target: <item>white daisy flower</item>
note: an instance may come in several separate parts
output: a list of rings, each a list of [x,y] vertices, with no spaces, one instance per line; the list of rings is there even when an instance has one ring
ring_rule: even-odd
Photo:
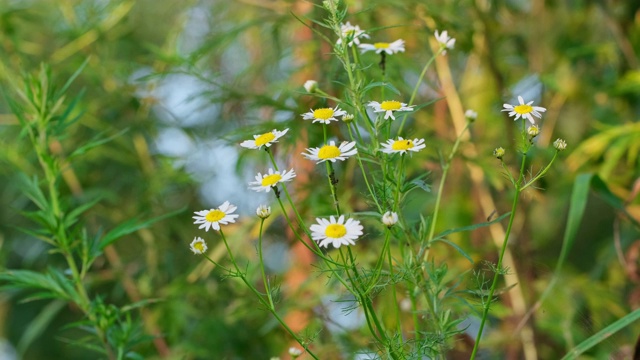
[[[477,118],[478,116],[477,112],[471,109],[467,109],[464,114],[466,119],[470,122],[474,122]]]
[[[425,143],[424,145],[425,140],[416,138],[412,140],[410,139],[404,139],[400,137],[396,140],[390,139],[385,143],[380,143],[384,149],[379,150],[387,154],[399,153],[404,154],[409,151],[417,152],[426,147]]]
[[[369,38],[369,35],[357,25],[351,25],[349,21],[345,24],[341,24],[341,29],[342,37],[338,39],[337,42],[338,45],[342,44],[342,38],[344,38],[346,42],[347,40],[347,44],[350,48],[353,44],[360,45],[360,38]]]
[[[202,238],[198,237],[197,237],[191,242],[190,247],[191,251],[195,254],[203,254],[206,252],[208,248],[205,242]]]
[[[533,117],[541,118],[541,113],[546,111],[546,109],[542,107],[536,106],[531,106],[533,100],[525,104],[523,98],[518,95],[519,105],[503,104],[504,109],[501,111],[509,111],[509,117],[515,116],[514,121],[519,119],[520,117],[528,119],[532,124],[535,124]]]
[[[251,149],[259,149],[263,146],[269,147],[281,137],[287,133],[289,129],[288,128],[282,131],[279,131],[275,129],[270,132],[258,135],[253,135],[255,139],[243,141],[240,145],[243,147]]]
[[[329,220],[326,219],[316,218],[317,224],[311,225],[310,229],[312,232],[311,236],[313,240],[319,242],[318,247],[328,247],[329,244],[333,244],[334,248],[338,248],[343,245],[355,245],[355,241],[359,236],[363,235],[363,226],[361,226],[359,221],[351,219],[344,221],[344,215],[341,215],[336,222],[335,216],[330,216]]]
[[[249,189],[259,192],[263,191],[268,192],[279,183],[289,181],[297,175],[292,168],[289,172],[285,171],[281,173],[270,168],[267,173],[263,174],[259,173],[255,176],[256,182],[250,182],[249,185],[255,185]]]
[[[381,42],[376,43],[372,44],[360,44],[359,47],[362,53],[372,50],[379,54],[383,52],[389,55],[392,55],[396,53],[405,51],[404,44],[404,40],[400,39],[391,43]]]
[[[204,210],[195,212],[196,216],[192,216],[195,220],[194,224],[200,224],[199,229],[205,228],[205,232],[212,228],[215,230],[220,230],[220,224],[225,225],[229,223],[234,223],[236,218],[240,216],[236,214],[231,214],[238,208],[233,205],[226,201],[216,209]]]
[[[334,117],[338,116],[342,116],[347,114],[347,112],[340,109],[337,105],[334,109],[330,108],[320,108],[315,110],[311,109],[310,112],[302,114],[304,120],[314,120],[313,123],[318,122],[325,123],[323,124],[328,124],[332,121],[339,121]]]
[[[384,101],[381,103],[374,101],[369,102],[367,106],[372,107],[376,113],[379,112],[385,112],[384,120],[385,120],[391,117],[394,121],[395,119],[393,112],[398,111],[412,111],[414,106],[407,106],[407,104],[392,100],[388,101]]]
[[[259,205],[257,209],[256,210],[256,215],[262,219],[264,219],[268,218],[271,214],[271,207],[266,205]]]
[[[455,44],[455,39],[448,36],[448,32],[446,30],[441,33],[440,34],[438,30],[436,30],[434,34],[435,37],[440,46],[443,50],[441,55],[446,55],[447,48],[448,49],[453,49]]]
[[[335,141],[330,141],[328,145],[325,145],[319,148],[308,148],[305,150],[309,153],[302,153],[303,156],[318,163],[326,161],[336,162],[337,159],[343,161],[357,153],[357,148],[355,148],[356,142],[342,142],[339,147],[335,145]]]

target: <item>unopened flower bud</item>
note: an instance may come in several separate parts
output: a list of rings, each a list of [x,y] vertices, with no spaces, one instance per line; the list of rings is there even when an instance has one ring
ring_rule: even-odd
[[[310,93],[314,93],[318,89],[318,85],[317,81],[313,80],[307,80],[303,85],[306,91]]]
[[[389,228],[396,224],[398,220],[398,214],[394,212],[388,211],[382,215],[382,222]]]
[[[467,109],[465,113],[465,117],[468,122],[474,122],[477,118],[478,115],[477,112],[471,109]]]
[[[565,150],[567,146],[567,144],[565,140],[558,138],[558,139],[554,141],[553,146],[559,151]]]
[[[529,126],[527,129],[527,133],[531,138],[535,138],[540,133],[540,129],[539,126],[534,124],[534,125]]]
[[[354,120],[355,116],[352,114],[346,114],[342,116],[342,121],[346,122],[350,122]]]
[[[498,147],[493,151],[493,155],[498,159],[502,159],[506,152],[504,148],[500,147]]]
[[[294,347],[290,347],[288,351],[292,358],[292,359],[296,359],[297,358],[301,355],[302,355],[303,351],[299,349]]]
[[[264,219],[268,218],[271,214],[271,209],[269,206],[263,205],[259,205],[256,211],[257,216],[263,219]]]

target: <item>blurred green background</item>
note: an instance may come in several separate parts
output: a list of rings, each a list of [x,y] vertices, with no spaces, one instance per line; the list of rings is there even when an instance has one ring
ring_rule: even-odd
[[[125,304],[142,299],[160,299],[137,314],[154,338],[137,349],[148,359],[264,359],[285,354],[290,341],[265,311],[259,311],[247,290],[188,251],[188,242],[201,233],[192,225],[191,212],[232,201],[243,215],[252,215],[256,206],[268,198],[247,193],[246,184],[263,166],[258,153],[239,151],[238,142],[275,127],[292,129],[282,141],[281,154],[298,153],[321,137],[308,132],[299,114],[320,103],[302,90],[303,81],[316,78],[325,92],[339,96],[343,91],[341,65],[330,55],[331,47],[293,16],[318,20],[327,15],[317,2],[278,0],[199,1],[185,0],[0,0],[0,85],[5,96],[14,97],[7,77],[36,71],[42,62],[50,65],[55,78],[62,84],[87,58],[89,62],[69,91],[72,96],[82,91],[81,118],[55,149],[61,156],[97,134],[120,135],[70,165],[61,188],[80,202],[99,192],[107,197],[86,215],[88,225],[97,231],[134,217],[148,218],[186,207],[185,212],[118,241],[92,269],[91,288],[111,303]],[[457,39],[455,48],[427,73],[416,103],[422,103],[447,96],[440,77],[448,64],[464,108],[473,108],[480,114],[470,133],[475,153],[463,145],[462,158],[454,167],[446,190],[441,229],[485,221],[481,199],[466,163],[473,164],[499,212],[506,212],[511,200],[509,188],[491,152],[500,145],[515,155],[514,124],[500,109],[519,95],[547,108],[532,168],[537,169],[553,155],[547,148],[559,136],[570,145],[539,187],[525,192],[510,246],[525,308],[532,306],[550,279],[559,254],[573,181],[579,172],[596,172],[623,203],[629,216],[640,222],[640,123],[640,3],[632,1],[499,1],[481,0],[439,1],[388,0],[384,1],[346,1],[349,21],[371,31],[372,41],[406,40],[406,52],[388,58],[389,81],[408,97],[423,66],[432,54],[429,43],[435,29],[446,30]],[[560,283],[531,321],[531,341],[539,359],[559,359],[568,349],[640,305],[639,229],[601,198],[592,196]],[[63,264],[43,243],[16,230],[30,225],[18,212],[32,206],[16,185],[17,173],[38,174],[37,162],[3,98],[0,103],[0,268],[41,270]],[[21,359],[88,359],[96,356],[64,342],[78,335],[63,326],[80,318],[77,311],[63,303],[42,301],[22,303],[13,291],[0,294],[0,334],[8,360],[12,351]],[[427,138],[426,155],[415,157],[415,169],[432,170],[429,182],[438,182],[440,153],[447,154],[456,133],[450,119],[456,116],[449,96],[417,112],[410,123],[410,134]],[[322,317],[322,279],[303,303],[296,303],[296,293],[285,289],[295,283],[295,254],[281,234],[282,220],[274,219],[269,231],[271,270],[284,282],[284,313],[300,310]],[[490,329],[487,358],[525,359],[521,337],[509,337],[520,319],[511,299],[505,296],[493,315],[501,321]],[[630,358],[640,329],[634,324],[591,350],[584,359]],[[366,347],[366,338],[345,340],[346,334],[324,331],[318,336],[328,360]],[[497,258],[490,232],[476,232],[456,239],[477,260]],[[251,259],[255,252],[256,222],[249,216],[230,229],[239,251]],[[310,217],[312,206],[326,203],[325,194],[307,192],[302,211]],[[469,266],[456,254],[443,252],[440,259],[460,272]],[[434,200],[431,196],[411,208],[428,214]],[[379,76],[376,56],[366,53],[372,78]],[[306,19],[307,23],[334,40],[335,36]],[[223,258],[217,243],[209,244]]]

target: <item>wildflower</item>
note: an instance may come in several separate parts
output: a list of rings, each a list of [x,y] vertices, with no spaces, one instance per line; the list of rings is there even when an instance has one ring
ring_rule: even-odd
[[[345,223],[344,215],[342,215],[336,220],[334,216],[330,216],[329,220],[326,219],[316,218],[317,224],[311,225],[310,229],[312,232],[312,240],[319,242],[318,247],[328,247],[329,244],[333,244],[334,248],[338,248],[343,245],[355,245],[355,241],[359,236],[363,235],[363,228],[358,220],[348,219]]]
[[[477,112],[471,109],[467,109],[469,110],[466,110],[464,115],[468,122],[474,122],[477,118],[478,115]]]
[[[308,153],[302,153],[303,156],[318,163],[325,161],[329,161],[334,162],[337,160],[345,161],[348,157],[355,155],[357,153],[357,149],[355,148],[356,142],[342,142],[339,146],[336,146],[334,141],[330,141],[328,145],[325,145],[320,148],[308,148],[306,149]]]
[[[404,40],[400,39],[391,43],[381,42],[376,43],[372,44],[360,44],[359,47],[362,53],[372,50],[375,50],[376,53],[379,54],[383,52],[389,55],[392,55],[396,53],[405,51],[404,44]]]
[[[381,149],[382,152],[390,154],[397,153],[405,154],[408,150],[409,151],[417,152],[426,147],[424,144],[425,140],[416,138],[412,140],[410,139],[404,139],[400,137],[396,140],[390,139],[385,143],[381,144],[384,149]]]
[[[346,122],[347,123],[353,121],[355,117],[353,114],[349,114],[347,113],[342,117],[342,121]]]
[[[204,210],[195,212],[196,216],[193,217],[195,220],[194,224],[200,224],[199,229],[205,228],[205,232],[212,228],[215,230],[220,230],[220,224],[225,225],[229,223],[234,223],[236,218],[240,216],[236,214],[231,214],[238,208],[233,205],[226,201],[216,209]]]
[[[263,191],[268,192],[279,183],[289,181],[297,175],[292,168],[289,172],[285,171],[281,173],[270,168],[267,173],[263,174],[259,173],[255,176],[256,182],[250,182],[249,185],[254,185],[254,187],[250,187],[250,189],[259,192]]]
[[[531,138],[535,138],[540,133],[540,129],[539,126],[534,124],[534,125],[529,126],[527,129],[527,133]]]
[[[503,104],[504,109],[501,111],[509,111],[509,117],[516,115],[514,120],[517,120],[521,117],[528,119],[532,124],[535,124],[533,117],[541,118],[541,112],[545,112],[547,110],[545,108],[536,106],[531,106],[533,100],[525,104],[523,98],[518,95],[519,105]]]
[[[266,205],[260,205],[256,210],[256,215],[262,219],[265,219],[269,217],[271,214],[271,207],[270,207]]]
[[[439,30],[436,30],[434,34],[437,41],[440,45],[440,47],[442,50],[442,55],[446,55],[447,48],[448,49],[453,49],[456,40],[455,39],[448,36],[448,32],[446,30],[439,34]]]
[[[364,30],[360,29],[360,27],[356,25],[351,25],[349,21],[345,24],[341,24],[341,31],[342,35],[337,41],[338,45],[342,44],[343,37],[347,43],[350,48],[353,44],[360,45],[360,38],[369,38],[369,37]]]
[[[197,237],[191,242],[190,247],[191,251],[195,254],[203,254],[206,252],[208,248],[205,242],[202,238],[198,237]]]
[[[251,149],[259,149],[263,146],[269,147],[281,137],[287,133],[289,129],[288,128],[282,131],[279,131],[275,129],[270,132],[265,133],[258,135],[254,135],[254,140],[249,140],[243,141],[240,145],[243,147]]]
[[[553,146],[559,151],[565,150],[567,146],[567,144],[565,140],[558,138],[558,139],[554,141]]]
[[[414,106],[407,106],[407,104],[396,101],[390,100],[392,101],[384,101],[381,103],[374,101],[369,102],[368,106],[373,108],[375,112],[385,112],[384,120],[390,117],[395,120],[393,113],[395,111],[412,111]]]
[[[304,120],[314,120],[313,123],[320,122],[325,124],[329,124],[332,120],[337,122],[336,116],[341,116],[346,115],[346,111],[340,109],[337,105],[334,109],[330,108],[321,108],[302,114]]]
[[[318,85],[317,81],[313,80],[307,80],[304,84],[303,86],[307,92],[312,93],[313,93],[317,90],[318,86]]]
[[[502,159],[506,152],[504,148],[500,147],[499,147],[495,149],[494,148],[493,155],[498,159]]]
[[[303,351],[299,349],[294,347],[290,347],[288,351],[289,355],[291,355],[292,359],[296,359],[297,358],[301,355],[302,355]]]
[[[391,227],[395,224],[396,224],[398,220],[398,216],[396,212],[386,211],[382,216],[382,220],[383,224],[390,228]]]

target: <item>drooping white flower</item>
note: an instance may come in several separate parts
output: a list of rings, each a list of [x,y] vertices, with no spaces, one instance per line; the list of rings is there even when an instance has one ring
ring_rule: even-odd
[[[307,92],[312,93],[313,93],[317,90],[318,86],[318,85],[317,81],[313,80],[307,80],[304,84],[303,86]]]
[[[349,47],[353,46],[353,44],[360,45],[360,38],[369,38],[369,35],[357,25],[351,25],[349,21],[345,24],[341,24],[341,29],[342,37],[337,40],[338,45],[342,44],[343,37]]]
[[[343,245],[355,245],[355,241],[359,236],[363,235],[363,227],[358,220],[348,219],[345,221],[344,215],[342,215],[336,220],[334,216],[330,216],[329,220],[320,218],[316,218],[317,224],[314,224],[310,227],[312,239],[317,242],[319,247],[328,247],[329,244],[333,244],[334,248],[338,248]]]
[[[446,55],[447,49],[453,49],[455,44],[455,39],[448,36],[448,32],[446,30],[441,33],[440,34],[438,30],[436,30],[434,34],[435,37],[440,46],[442,50],[443,48],[442,55]]]

